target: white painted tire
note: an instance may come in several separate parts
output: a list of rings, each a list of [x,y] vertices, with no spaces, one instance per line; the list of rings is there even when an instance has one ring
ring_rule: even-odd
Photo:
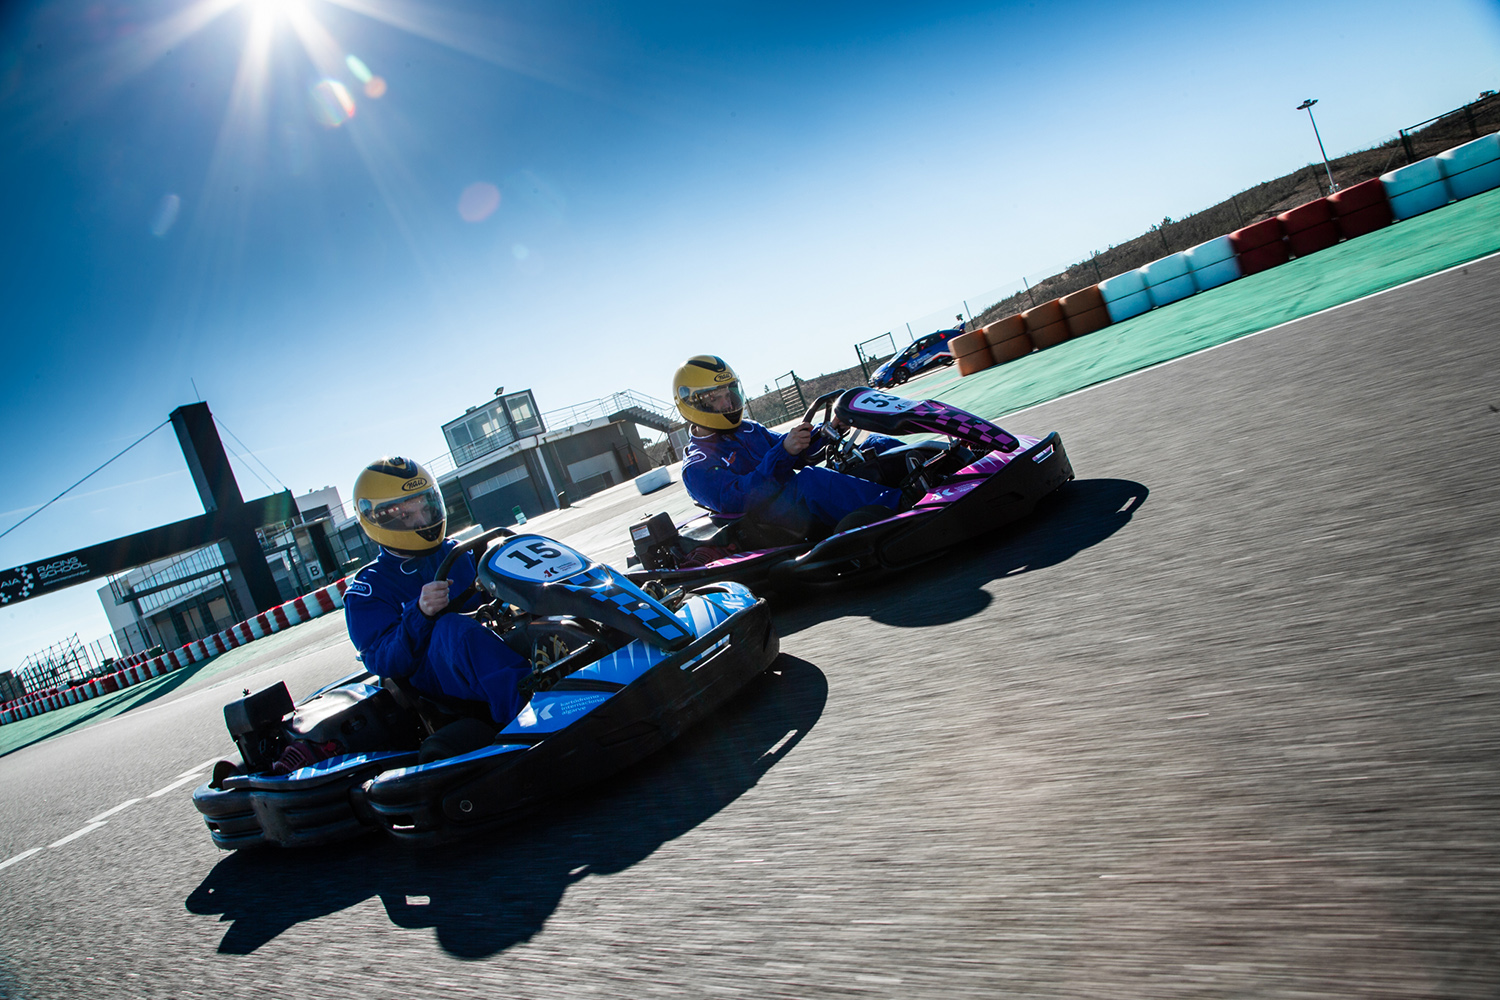
[[[639,492],[644,495],[670,484],[672,480],[669,469],[665,466],[660,466],[636,477],[634,481]]]

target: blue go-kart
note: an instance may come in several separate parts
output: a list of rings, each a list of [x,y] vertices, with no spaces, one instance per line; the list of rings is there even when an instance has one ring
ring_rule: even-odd
[[[515,720],[491,720],[486,704],[425,695],[400,681],[361,672],[344,677],[294,705],[284,682],[226,705],[225,721],[242,759],[222,762],[192,796],[216,845],[229,850],[270,845],[296,847],[328,843],[375,830],[410,843],[443,842],[512,822],[551,798],[605,777],[659,749],[726,701],[777,658],[779,645],[766,604],[742,585],[727,583],[688,589],[636,584],[563,543],[535,534],[515,534],[501,527],[456,546],[437,574],[443,580],[457,555],[480,548],[477,582],[489,599],[471,615],[534,662],[524,689],[530,698]],[[297,742],[332,750],[332,756],[284,773],[287,749]]]

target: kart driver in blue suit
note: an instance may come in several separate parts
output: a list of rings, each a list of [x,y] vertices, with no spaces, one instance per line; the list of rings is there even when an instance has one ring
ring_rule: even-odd
[[[805,421],[778,435],[755,421],[742,419],[746,401],[739,380],[730,366],[717,356],[699,355],[689,359],[675,373],[673,391],[676,407],[690,426],[690,440],[685,452],[682,479],[688,493],[698,504],[720,514],[747,514],[805,536],[816,525],[835,529],[848,515],[863,508],[887,508],[894,513],[901,499],[900,491],[815,465],[823,456],[823,442],[812,445],[812,425]],[[903,443],[899,439],[871,434],[861,445],[879,452]]]
[[[451,567],[449,581],[435,581],[436,570],[457,543],[445,540],[446,510],[437,483],[420,464],[403,458],[387,457],[370,464],[359,476],[354,487],[356,515],[364,532],[381,547],[379,556],[355,575],[344,596],[348,632],[367,669],[380,676],[404,679],[420,692],[488,703],[494,722],[503,727],[515,717],[526,702],[518,687],[531,670],[531,664],[487,628],[460,614],[442,614],[449,608],[450,596],[464,592],[477,578],[472,554],[464,553]],[[482,598],[476,593],[453,611],[471,610]]]

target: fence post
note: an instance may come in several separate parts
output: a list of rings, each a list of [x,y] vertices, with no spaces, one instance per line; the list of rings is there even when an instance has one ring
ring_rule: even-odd
[[[1402,128],[1399,134],[1407,159],[1407,165],[1415,162],[1415,156],[1408,131]]]

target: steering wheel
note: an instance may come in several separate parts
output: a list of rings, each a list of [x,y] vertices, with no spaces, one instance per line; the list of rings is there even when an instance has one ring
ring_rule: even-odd
[[[815,399],[804,415],[804,422],[812,423],[821,408],[822,418],[815,428],[813,441],[809,445],[809,450],[816,448],[820,441],[827,445],[826,464],[836,471],[842,471],[854,462],[859,460],[859,455],[851,436],[846,437],[833,427],[833,404],[846,390],[836,389]]]
[[[504,527],[497,527],[486,531],[475,537],[457,545],[448,553],[440,564],[434,578],[434,582],[447,582],[453,565],[458,557],[488,544],[495,539],[501,537],[513,536],[514,532]],[[434,619],[461,607],[478,588],[477,571],[475,579],[457,598],[451,598],[448,604],[435,615]]]

